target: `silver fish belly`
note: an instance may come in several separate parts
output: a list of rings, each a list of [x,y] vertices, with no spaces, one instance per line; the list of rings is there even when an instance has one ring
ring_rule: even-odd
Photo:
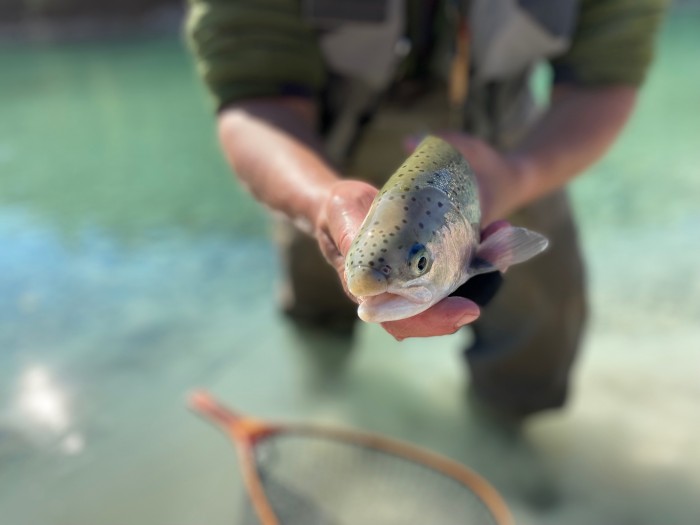
[[[478,247],[480,238],[480,207],[476,179],[468,163],[456,149],[439,138],[429,136],[391,177],[377,195],[346,257],[345,274],[348,290],[360,300],[358,314],[364,321],[381,322],[411,317],[423,311],[448,295],[469,278],[469,267]]]

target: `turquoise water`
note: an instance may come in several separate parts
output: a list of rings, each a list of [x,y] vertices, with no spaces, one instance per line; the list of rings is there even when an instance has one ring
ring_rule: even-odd
[[[569,409],[531,422],[525,445],[515,448],[480,430],[465,404],[465,373],[458,353],[468,333],[438,340],[397,343],[376,328],[364,325],[352,342],[316,334],[300,334],[277,314],[273,301],[277,269],[264,212],[232,182],[216,146],[209,106],[178,38],[56,46],[18,46],[0,51],[0,420],[0,508],[4,524],[232,523],[239,512],[241,494],[234,455],[228,443],[184,408],[185,392],[202,385],[241,409],[265,417],[341,424],[400,437],[467,462],[492,481],[508,500],[519,524],[695,524],[700,513],[700,217],[700,68],[700,15],[686,11],[670,18],[661,37],[658,59],[633,119],[613,152],[571,187],[588,260],[593,316]]]
[[[0,202],[10,206],[27,206],[35,216],[68,236],[87,227],[105,228],[110,236],[131,241],[153,229],[174,227],[184,233],[259,234],[264,231],[257,208],[232,183],[218,152],[210,110],[184,49],[176,38],[151,41],[114,42],[88,46],[22,47],[4,50],[0,59],[3,69],[2,116],[0,123],[0,162],[4,173]],[[233,205],[238,213],[230,213]]]

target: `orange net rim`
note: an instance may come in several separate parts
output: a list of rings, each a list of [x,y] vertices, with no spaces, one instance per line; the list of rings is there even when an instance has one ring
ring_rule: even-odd
[[[445,456],[429,451],[399,440],[370,433],[334,428],[321,427],[313,424],[284,424],[263,422],[240,414],[226,407],[204,391],[196,391],[190,398],[190,407],[197,413],[223,430],[234,443],[242,469],[244,482],[258,517],[263,525],[281,525],[266,495],[257,471],[253,450],[257,442],[274,435],[283,434],[303,435],[340,441],[389,454],[429,468],[457,481],[468,488],[486,507],[498,525],[514,525],[513,517],[500,494],[491,484],[474,471],[462,464]]]

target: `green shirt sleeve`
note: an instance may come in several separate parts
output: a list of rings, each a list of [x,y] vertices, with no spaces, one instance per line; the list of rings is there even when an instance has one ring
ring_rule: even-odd
[[[186,25],[187,38],[196,58],[198,70],[220,109],[237,100],[248,98],[292,94],[313,96],[323,85],[325,73],[320,50],[315,33],[302,19],[299,0],[188,0],[189,7]]]
[[[617,84],[636,86],[642,85],[653,56],[653,48],[656,34],[669,0],[582,0],[579,17],[571,46],[567,53],[552,61],[555,82],[593,86]]]

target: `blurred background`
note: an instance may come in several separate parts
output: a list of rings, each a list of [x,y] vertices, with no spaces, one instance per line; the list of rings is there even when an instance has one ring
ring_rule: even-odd
[[[239,409],[266,418],[335,424],[398,437],[462,461],[487,477],[506,498],[519,524],[698,524],[700,513],[700,0],[675,1],[660,35],[656,61],[632,121],[610,154],[571,187],[588,263],[592,316],[568,409],[534,420],[517,446],[483,432],[470,414],[465,398],[466,371],[460,356],[468,331],[427,343],[411,340],[399,344],[375,326],[363,325],[353,340],[296,331],[275,309],[276,258],[266,214],[233,182],[215,143],[212,109],[181,38],[182,4],[169,0],[1,0],[0,11],[0,522],[14,525],[147,523],[152,524],[235,524],[243,497],[234,453],[229,443],[185,408],[185,394],[201,385]]]

